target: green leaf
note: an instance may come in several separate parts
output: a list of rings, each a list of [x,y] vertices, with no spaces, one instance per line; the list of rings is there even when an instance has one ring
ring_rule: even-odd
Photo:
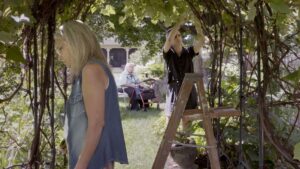
[[[101,10],[101,13],[104,15],[108,16],[116,14],[114,7],[110,5],[106,5],[104,9]]]
[[[4,43],[4,44],[14,41],[13,35],[10,33],[2,31],[0,31],[0,43]]]
[[[94,7],[91,7],[91,12],[92,14],[96,12],[97,11],[97,7],[96,6],[92,6]]]
[[[5,54],[5,49],[6,49],[4,45],[0,43],[0,54]]]
[[[282,13],[286,14],[291,12],[291,11],[288,5],[282,0],[269,0],[270,5],[272,9],[275,13]]]
[[[295,83],[298,83],[300,80],[300,69],[297,70],[291,73],[284,77],[284,79],[291,81]]]
[[[115,29],[114,23],[113,23],[110,21],[108,21],[108,24],[110,28]]]
[[[299,143],[295,145],[294,151],[294,155],[296,159],[300,160],[300,141]]]
[[[13,46],[8,48],[7,47],[6,55],[6,59],[11,60],[16,62],[20,62],[24,63],[25,61],[19,47],[15,46]]]
[[[156,24],[158,23],[158,20],[156,19],[151,19],[151,23]]]
[[[12,11],[10,7],[9,7],[5,9],[3,13],[3,16],[6,17],[11,14]]]
[[[230,16],[226,13],[222,13],[222,15],[223,19],[226,25],[227,23],[229,25],[233,23],[231,16]]]
[[[257,1],[258,0],[254,0],[250,2],[248,6],[249,11],[248,14],[247,19],[250,20],[254,20],[254,19],[256,15],[256,7],[254,6]]]
[[[152,7],[148,6],[146,6],[145,13],[146,16],[153,17],[155,12]]]
[[[126,16],[123,16],[119,17],[119,24],[121,24],[126,20]]]

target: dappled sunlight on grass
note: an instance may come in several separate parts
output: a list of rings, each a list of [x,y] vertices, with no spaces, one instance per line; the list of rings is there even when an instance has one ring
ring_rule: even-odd
[[[155,105],[148,109],[146,112],[142,110],[138,111],[129,111],[126,107],[126,103],[120,101],[123,128],[124,132],[127,151],[129,163],[129,165],[121,165],[117,163],[115,169],[144,169],[151,168],[153,162],[161,140],[161,136],[158,136],[155,132],[155,128],[157,128],[157,123],[164,115],[162,110],[157,110]]]
[[[161,115],[161,110],[154,109],[150,108],[152,109],[147,109],[147,111],[140,110],[138,111],[132,110],[131,112],[130,110],[122,111],[122,114],[121,115],[123,120],[128,119],[132,119],[132,118],[136,119],[151,118],[159,118],[162,114]]]

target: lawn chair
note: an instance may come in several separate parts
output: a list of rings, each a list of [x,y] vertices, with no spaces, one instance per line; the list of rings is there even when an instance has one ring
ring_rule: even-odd
[[[124,90],[124,88],[120,87],[118,89],[118,98],[122,98],[125,104],[127,97],[128,99],[128,96]]]
[[[141,106],[139,107],[145,111],[147,111],[147,107],[148,109],[151,105],[152,100],[156,99],[156,101],[157,101],[154,89],[153,90],[153,85],[155,81],[154,79],[147,79],[143,81],[142,82],[142,83],[146,83],[149,87],[141,87],[140,90],[140,94],[137,96],[140,98],[132,98],[136,96],[135,91],[136,90],[132,87],[127,86],[125,85],[121,85],[121,86],[118,90],[119,93],[123,93],[118,95],[121,96],[125,94],[129,99],[128,106],[126,107],[131,110],[134,105],[131,104],[136,104]],[[158,104],[158,109],[159,107],[159,102]],[[150,101],[151,99],[151,103]],[[135,102],[136,101],[138,102]]]
[[[148,79],[144,80],[143,82],[147,84],[151,90],[152,93],[151,94],[155,97],[151,97],[151,99],[148,99],[152,102],[149,102],[149,106],[151,106],[153,102],[154,103],[158,104],[157,105],[157,109],[160,109],[160,103],[162,102],[163,94],[162,90],[164,90],[164,85],[162,80],[158,80],[151,78]]]

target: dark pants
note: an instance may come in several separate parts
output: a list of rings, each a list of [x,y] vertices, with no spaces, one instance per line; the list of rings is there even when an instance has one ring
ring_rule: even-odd
[[[130,99],[130,105],[131,105],[130,109],[133,110],[137,110],[141,108],[145,108],[143,106],[143,101],[145,106],[145,107],[149,107],[148,101],[149,99],[153,99],[155,98],[154,91],[153,89],[148,89],[146,90],[141,87],[136,88],[130,87],[128,87],[123,90],[128,94],[128,95]]]
[[[131,105],[130,109],[133,110],[137,110],[141,107],[143,106],[141,105],[140,107],[139,104],[142,104],[141,100],[139,93],[139,89],[137,89],[132,87],[128,87],[123,90],[128,94],[128,96],[130,99],[130,105]]]
[[[194,85],[193,85],[189,98],[186,105],[185,109],[195,109],[197,106],[197,93]],[[181,83],[179,84],[175,83],[172,83],[170,84],[169,85],[170,94],[169,97],[171,97],[171,101],[172,105],[174,105],[176,100],[179,93],[180,87],[181,87]]]

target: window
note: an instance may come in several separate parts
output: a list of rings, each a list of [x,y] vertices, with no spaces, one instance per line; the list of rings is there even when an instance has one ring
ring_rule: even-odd
[[[126,50],[122,48],[114,48],[110,50],[109,57],[109,64],[113,67],[121,67],[125,65],[126,63]]]
[[[133,48],[129,49],[129,54],[128,58],[130,58],[130,55],[137,51],[137,48]]]

